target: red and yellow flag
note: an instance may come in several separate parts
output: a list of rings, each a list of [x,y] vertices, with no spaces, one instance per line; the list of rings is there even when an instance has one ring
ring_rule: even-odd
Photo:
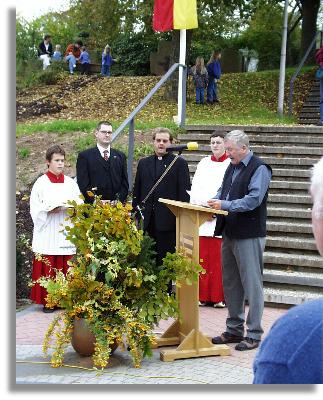
[[[196,0],[155,0],[154,4],[153,25],[153,29],[160,32],[175,29],[192,29],[198,27],[197,12],[197,7]]]

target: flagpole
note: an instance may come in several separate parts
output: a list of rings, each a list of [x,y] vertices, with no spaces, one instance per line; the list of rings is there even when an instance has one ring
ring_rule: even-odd
[[[184,95],[183,90],[183,81],[184,75],[183,77],[184,68],[180,66],[179,69],[178,91],[178,108],[177,123],[180,127],[184,122],[183,120],[182,122],[183,115],[186,115],[182,111],[183,106],[185,106],[183,100],[183,96],[187,94],[185,93]],[[186,29],[181,29],[180,32],[180,43],[179,60],[179,64],[184,65],[185,65],[186,53]]]

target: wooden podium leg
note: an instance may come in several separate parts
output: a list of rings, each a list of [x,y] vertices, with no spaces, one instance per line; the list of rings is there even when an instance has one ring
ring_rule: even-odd
[[[220,345],[214,345],[201,331],[195,332],[194,328],[185,338],[177,348],[173,350],[162,350],[160,353],[160,357],[161,361],[173,361],[176,359],[191,358],[195,357],[212,356],[219,355],[223,356],[230,355],[230,349],[226,344]]]
[[[176,345],[180,343],[179,328],[179,321],[175,320],[161,336],[157,338],[157,345],[152,348],[155,348],[165,346],[171,346]]]

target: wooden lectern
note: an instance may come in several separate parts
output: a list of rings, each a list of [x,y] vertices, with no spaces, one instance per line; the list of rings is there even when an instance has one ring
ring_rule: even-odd
[[[230,348],[226,345],[214,345],[199,329],[199,283],[194,281],[191,286],[181,281],[181,287],[176,287],[176,295],[179,302],[180,316],[157,340],[157,347],[179,345],[176,349],[162,350],[159,358],[163,361],[173,361],[177,359],[218,355],[230,355]],[[166,204],[176,217],[176,248],[182,250],[186,256],[190,258],[195,262],[199,263],[199,227],[203,223],[210,217],[210,214],[227,214],[227,212],[221,210],[217,211],[210,208],[195,205],[184,202],[159,198],[159,201]]]

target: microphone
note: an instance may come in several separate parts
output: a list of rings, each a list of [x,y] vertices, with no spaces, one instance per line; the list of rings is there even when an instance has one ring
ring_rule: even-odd
[[[198,143],[196,142],[188,142],[187,144],[179,145],[170,145],[170,146],[166,148],[166,152],[180,151],[187,150],[191,151],[199,149],[198,148]]]

